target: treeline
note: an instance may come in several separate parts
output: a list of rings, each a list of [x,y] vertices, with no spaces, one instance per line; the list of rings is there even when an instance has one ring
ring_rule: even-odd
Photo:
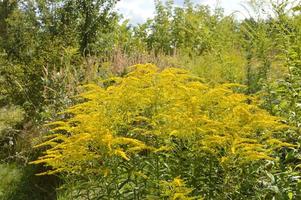
[[[287,0],[275,3],[269,1],[267,8],[262,1],[250,1],[247,7],[253,14],[243,20],[237,20],[234,15],[226,16],[221,8],[212,9],[207,6],[194,4],[189,0],[185,0],[183,7],[176,6],[172,0],[164,1],[155,0],[156,10],[155,17],[142,24],[132,25],[114,10],[117,0],[1,0],[0,5],[0,148],[1,169],[0,175],[6,178],[0,186],[0,199],[28,199],[30,195],[35,195],[29,199],[52,199],[57,195],[55,189],[63,180],[54,176],[36,177],[33,174],[45,171],[45,167],[29,165],[30,161],[34,160],[41,154],[40,150],[32,148],[43,140],[43,136],[48,135],[48,129],[44,124],[62,117],[59,113],[75,103],[74,96],[80,92],[78,86],[90,83],[97,83],[108,78],[127,75],[128,66],[140,63],[154,63],[160,68],[172,67],[183,68],[200,78],[201,82],[213,86],[226,83],[237,83],[247,86],[241,92],[256,97],[257,104],[272,115],[283,117],[283,122],[293,128],[288,129],[286,141],[297,146],[279,150],[275,156],[279,161],[262,170],[270,180],[253,180],[262,183],[267,192],[257,193],[255,199],[269,198],[284,199],[299,199],[301,194],[300,177],[300,136],[301,106],[301,27],[300,2]],[[205,191],[207,195],[215,194],[212,180]],[[240,199],[243,195],[229,193],[229,198]],[[43,180],[51,180],[47,186],[43,184]],[[233,187],[235,183],[226,183]]]

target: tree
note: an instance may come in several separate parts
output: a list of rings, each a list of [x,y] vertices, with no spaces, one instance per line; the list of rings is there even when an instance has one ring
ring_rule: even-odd
[[[1,2],[0,0],[0,47],[4,48],[3,47],[4,44],[5,46],[5,41],[7,41],[8,37],[8,27],[7,20],[15,9],[16,9],[17,5],[17,1],[6,0],[2,0]]]

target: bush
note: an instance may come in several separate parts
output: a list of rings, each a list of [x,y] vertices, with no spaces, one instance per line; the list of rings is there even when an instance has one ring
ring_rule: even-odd
[[[1,200],[8,199],[12,194],[16,188],[22,176],[22,172],[15,167],[16,166],[5,164],[1,165],[0,166],[0,180],[1,178],[0,185],[0,198]]]
[[[49,135],[46,141],[36,147],[48,147],[43,156],[31,163],[38,164],[43,163],[52,169],[42,174],[53,174],[60,173],[66,181],[65,190],[70,198],[137,199],[191,199],[203,197],[213,199],[236,199],[238,195],[250,198],[256,198],[258,193],[264,193],[261,183],[265,176],[262,171],[268,162],[278,162],[273,156],[273,150],[293,146],[281,141],[283,130],[288,127],[281,123],[279,118],[272,116],[255,105],[252,98],[233,91],[238,90],[243,86],[231,84],[218,85],[213,87],[201,83],[198,78],[192,76],[185,70],[170,68],[161,71],[155,66],[149,64],[133,66],[128,74],[122,78],[115,77],[109,80],[102,82],[102,86],[94,85],[86,85],[86,91],[80,95],[81,102],[69,109],[63,114],[70,117],[64,120],[51,123],[54,134]],[[175,190],[178,198],[170,198],[176,194],[162,190],[174,183],[180,183],[184,189]]]
[[[15,153],[16,139],[16,137],[18,133],[15,129],[15,126],[23,120],[23,116],[24,114],[23,110],[15,106],[7,106],[0,108],[0,146],[1,144],[0,151],[0,160],[5,159],[3,160],[11,159]]]

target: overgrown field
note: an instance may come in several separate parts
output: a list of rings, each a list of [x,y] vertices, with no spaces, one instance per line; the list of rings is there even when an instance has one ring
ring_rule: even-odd
[[[233,15],[225,15],[223,9],[218,6],[214,9],[188,0],[180,7],[171,0],[163,1],[155,0],[156,10],[154,18],[142,24],[133,25],[115,10],[117,0],[0,0],[0,200],[167,200],[239,200],[243,199],[278,200],[301,200],[301,2],[297,0],[253,0],[245,2],[245,19],[238,19]]]

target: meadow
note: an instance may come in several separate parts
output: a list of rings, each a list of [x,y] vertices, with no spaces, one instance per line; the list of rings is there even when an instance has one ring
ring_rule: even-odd
[[[215,8],[185,0],[182,6],[176,6],[173,0],[162,1],[155,0],[155,16],[143,23],[133,24],[114,9],[118,0],[0,0],[0,200],[190,200],[301,200],[301,2],[297,0],[251,0],[244,3],[247,15],[242,20],[233,15],[226,15],[222,7]]]

